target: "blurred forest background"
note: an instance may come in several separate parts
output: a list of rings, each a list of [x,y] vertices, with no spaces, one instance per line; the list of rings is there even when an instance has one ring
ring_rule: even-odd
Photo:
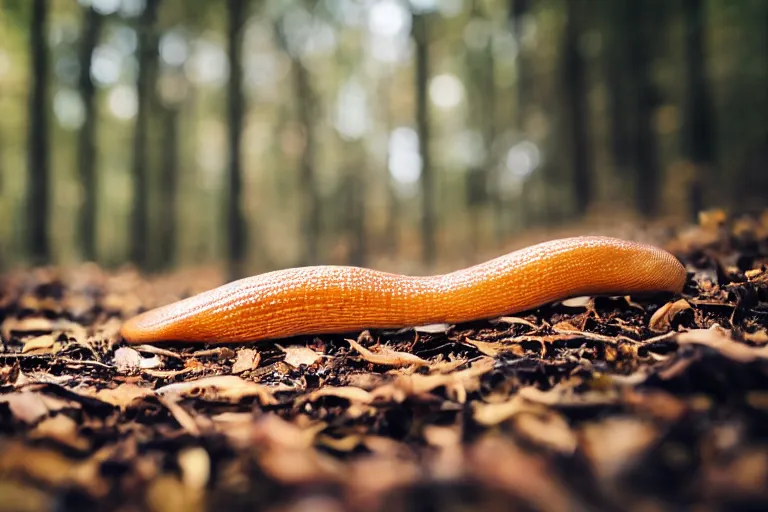
[[[393,261],[412,262],[421,269],[478,260],[480,254],[494,255],[532,230],[624,216],[643,222],[658,219],[694,220],[699,209],[715,206],[738,212],[761,209],[768,203],[768,0],[0,0],[0,267],[94,261],[109,268],[131,262],[147,272],[224,262],[232,277],[295,265],[333,263],[388,267]]]

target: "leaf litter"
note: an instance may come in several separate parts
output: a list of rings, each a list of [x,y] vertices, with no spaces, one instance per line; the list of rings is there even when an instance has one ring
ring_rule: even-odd
[[[768,507],[768,455],[763,434],[768,412],[768,214],[746,222],[713,214],[664,243],[685,263],[690,276],[682,297],[578,297],[519,314],[462,325],[415,326],[395,331],[375,331],[218,346],[174,344],[127,346],[118,333],[122,321],[135,313],[219,284],[208,275],[196,280],[184,273],[148,280],[132,270],[106,272],[90,264],[68,273],[50,267],[0,275],[0,492],[0,510],[18,510],[25,496],[32,508],[135,510],[208,510],[212,508],[282,510],[518,509],[523,510],[712,510]]]

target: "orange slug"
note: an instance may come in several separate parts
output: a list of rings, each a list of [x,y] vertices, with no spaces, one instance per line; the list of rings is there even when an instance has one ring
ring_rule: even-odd
[[[687,277],[684,267],[673,255],[654,246],[607,237],[586,236],[555,240],[534,245],[468,268],[441,275],[409,276],[356,267],[328,265],[284,269],[238,280],[174,303],[145,312],[127,321],[122,327],[121,334],[130,343],[164,341],[217,342],[254,341],[324,333],[343,333],[366,329],[395,328],[441,323],[452,324],[491,318],[528,310],[559,300],[577,296],[638,294],[656,292],[681,292]]]

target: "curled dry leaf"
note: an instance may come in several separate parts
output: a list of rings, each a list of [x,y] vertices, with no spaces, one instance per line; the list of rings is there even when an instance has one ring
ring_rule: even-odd
[[[55,348],[56,338],[53,334],[46,334],[30,338],[25,341],[21,353],[34,353],[38,354],[47,353],[52,353],[56,352]]]
[[[249,381],[233,375],[222,375],[166,385],[156,390],[156,394],[177,399],[193,397],[213,401],[238,401],[243,398],[256,396],[262,405],[268,405],[277,403],[269,387]]]
[[[495,357],[501,352],[509,349],[499,343],[485,342],[467,338],[463,341],[476,347],[480,353],[490,357]]]
[[[340,398],[347,400],[353,403],[368,404],[374,400],[374,395],[365,390],[358,387],[350,386],[339,387],[329,386],[325,386],[317,390],[306,396],[305,401],[315,401],[322,397],[328,397],[328,396]]]
[[[757,347],[750,346],[735,340],[731,337],[730,331],[723,328],[717,324],[715,324],[708,329],[697,329],[678,334],[675,339],[679,344],[684,345],[689,344],[707,346],[717,351],[722,355],[732,360],[743,363],[747,363],[760,359],[768,359],[768,345]]]
[[[441,386],[445,386],[451,398],[458,403],[465,403],[467,389],[476,389],[479,385],[479,377],[491,370],[495,364],[492,358],[483,358],[476,361],[468,368],[464,370],[443,374],[422,375],[418,374],[399,376],[393,383],[379,387],[370,393],[376,398],[400,402],[409,396],[414,396],[429,392]]]
[[[685,299],[680,299],[674,302],[669,302],[665,304],[654,313],[650,319],[649,324],[649,329],[654,332],[659,333],[668,331],[671,327],[671,321],[679,312],[693,308]]]
[[[499,318],[494,322],[500,323],[504,323],[512,325],[524,325],[529,327],[533,330],[538,330],[538,326],[533,323],[529,321],[519,317],[508,316],[504,316]]]
[[[346,341],[361,355],[363,359],[371,363],[390,366],[409,366],[413,365],[422,366],[429,366],[429,362],[413,354],[405,352],[398,352],[387,348],[381,347],[378,353],[372,352],[353,340],[347,339]]]

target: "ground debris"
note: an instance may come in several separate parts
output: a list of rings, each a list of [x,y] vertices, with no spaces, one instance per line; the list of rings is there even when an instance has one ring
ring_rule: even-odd
[[[212,509],[317,510],[681,510],[764,509],[768,507],[768,456],[763,433],[768,416],[768,233],[761,221],[707,221],[722,215],[704,215],[702,224],[687,230],[666,244],[685,263],[690,278],[682,297],[580,297],[510,316],[464,325],[415,326],[397,331],[375,331],[218,346],[192,344],[126,345],[118,334],[122,321],[134,313],[220,284],[185,273],[147,280],[132,270],[108,273],[90,264],[72,272],[41,268],[0,277],[0,510],[208,510]]]

